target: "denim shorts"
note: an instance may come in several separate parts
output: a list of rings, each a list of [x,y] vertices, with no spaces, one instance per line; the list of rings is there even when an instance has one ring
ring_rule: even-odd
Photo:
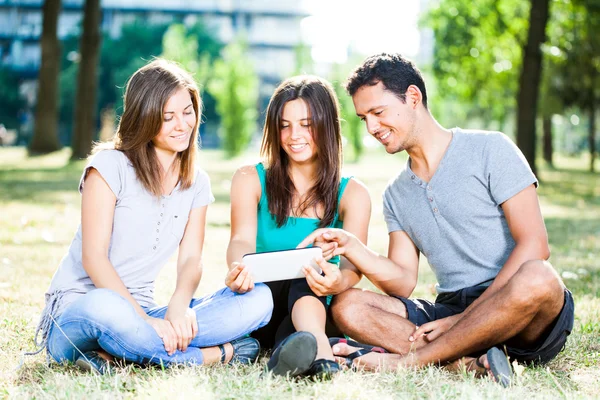
[[[544,334],[537,342],[526,348],[505,344],[506,350],[511,358],[521,362],[542,364],[550,361],[564,348],[567,338],[573,329],[574,319],[574,304],[571,292],[565,288],[563,309]],[[436,320],[461,313],[471,304],[486,290],[488,286],[475,286],[466,288],[453,292],[439,294],[434,303],[423,299],[409,299],[401,297],[396,297],[406,305],[408,319],[417,326]]]

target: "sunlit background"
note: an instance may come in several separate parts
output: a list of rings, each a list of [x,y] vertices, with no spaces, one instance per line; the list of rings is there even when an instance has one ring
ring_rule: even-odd
[[[304,0],[305,7],[311,15],[302,21],[302,28],[305,39],[312,47],[312,58],[318,62],[330,62],[343,63],[347,61],[348,53],[352,51],[362,54],[372,54],[380,52],[399,52],[413,58],[419,54],[420,42],[420,33],[417,25],[420,8],[425,5],[427,1],[393,0]]]

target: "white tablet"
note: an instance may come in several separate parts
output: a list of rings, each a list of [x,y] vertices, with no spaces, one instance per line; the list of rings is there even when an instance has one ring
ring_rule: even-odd
[[[321,269],[314,260],[317,257],[322,257],[322,250],[318,247],[306,248],[267,252],[247,254],[243,256],[242,261],[248,269],[255,282],[266,282],[302,278],[306,277],[302,271],[302,267],[306,265],[311,266],[321,275]]]

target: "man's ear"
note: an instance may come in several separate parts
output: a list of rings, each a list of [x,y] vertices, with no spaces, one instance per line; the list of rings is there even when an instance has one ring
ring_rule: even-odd
[[[422,101],[422,94],[419,88],[415,85],[411,85],[407,88],[406,93],[406,103],[410,105],[412,108],[416,108]]]

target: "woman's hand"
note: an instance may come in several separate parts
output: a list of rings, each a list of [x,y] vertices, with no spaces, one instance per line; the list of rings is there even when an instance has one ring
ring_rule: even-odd
[[[254,281],[245,265],[238,262],[233,262],[227,275],[225,280],[225,284],[234,292],[242,294],[252,290],[254,287]]]
[[[177,336],[171,322],[164,319],[149,317],[148,315],[145,320],[157,333],[158,335],[163,341],[165,348],[165,350],[169,356],[173,354],[177,349]]]
[[[336,266],[326,261],[322,258],[318,258],[315,260],[322,270],[325,275],[320,275],[315,269],[309,266],[304,266],[303,271],[306,277],[307,282],[312,291],[318,296],[325,296],[338,294],[347,289],[346,283],[340,269]]]
[[[186,350],[190,343],[196,335],[198,331],[198,327],[196,314],[194,310],[190,308],[186,308],[184,312],[174,311],[169,307],[165,316],[165,320],[170,322],[176,335],[177,343],[177,349],[183,352]]]

